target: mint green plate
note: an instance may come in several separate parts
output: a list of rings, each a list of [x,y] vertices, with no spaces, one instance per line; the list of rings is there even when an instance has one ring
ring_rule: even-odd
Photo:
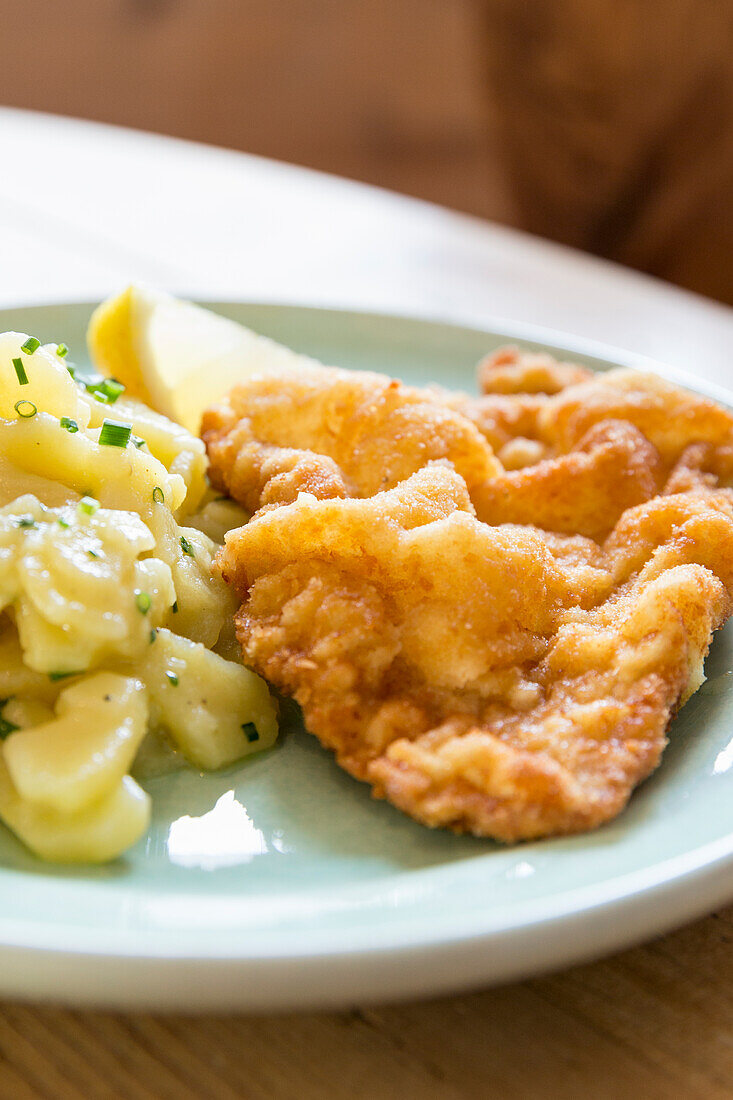
[[[0,830],[0,994],[118,1007],[231,1008],[293,1008],[435,993],[523,976],[606,952],[690,919],[733,895],[733,631],[718,635],[707,662],[708,681],[675,720],[661,767],[634,795],[627,810],[613,823],[589,835],[509,847],[424,829],[388,805],[371,799],[367,788],[346,776],[303,728],[288,729],[276,749],[218,774],[178,773],[147,782],[155,806],[151,832],[124,859],[102,869],[54,868],[34,860],[9,833]],[[628,356],[538,331],[480,331],[402,318],[290,307],[225,304],[214,308],[301,351],[341,366],[382,370],[412,382],[472,388],[475,363],[486,351],[508,340],[559,351],[601,369],[629,361]],[[81,363],[90,304],[37,307],[0,312],[0,326],[67,343]],[[725,401],[723,394],[695,382],[695,386]]]

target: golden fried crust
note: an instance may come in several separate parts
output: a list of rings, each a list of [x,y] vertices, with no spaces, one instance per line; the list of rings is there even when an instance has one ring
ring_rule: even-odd
[[[370,496],[384,488],[391,488],[433,459],[446,459],[463,476],[480,519],[490,523],[530,523],[555,531],[598,537],[608,532],[624,509],[656,494],[662,467],[655,450],[635,428],[622,421],[595,425],[572,453],[536,463],[514,471],[505,471],[480,433],[466,417],[439,404],[439,391],[431,391],[416,401],[416,392],[377,376],[354,376],[334,371],[307,380],[269,377],[233,391],[228,400],[206,413],[203,434],[209,451],[212,482],[252,511],[268,505],[291,503],[303,491],[322,499]]]
[[[711,633],[730,612],[733,577],[733,510],[730,493],[678,496],[663,510],[653,501],[631,509],[603,548],[575,539],[568,555],[556,552],[561,539],[528,527],[493,528],[476,520],[461,479],[446,467],[434,464],[394,489],[365,500],[318,500],[304,494],[292,505],[265,511],[228,537],[219,568],[243,598],[236,626],[246,662],[302,706],[306,725],[351,773],[420,821],[509,840],[578,831],[598,825],[621,810],[634,786],[656,766],[665,743],[665,729],[678,703],[697,685]],[[584,567],[600,573],[595,605],[584,610],[575,602]],[[636,566],[640,541],[646,549],[642,569]]]
[[[289,503],[303,490],[322,497],[350,496],[365,497],[394,486],[430,461],[448,459],[472,490],[502,471],[489,443],[470,420],[445,406],[428,391],[413,389],[379,374],[314,367],[297,372],[254,376],[203,416],[202,434],[209,451],[213,481],[252,511],[267,503]]]
[[[539,417],[552,396],[567,388],[590,380],[594,377],[591,371],[577,364],[563,363],[544,353],[523,352],[516,347],[508,346],[496,350],[479,363],[477,373],[482,396],[478,398],[459,393],[443,392],[442,397],[445,403],[471,420],[488,440],[506,469],[519,469],[555,455],[556,447],[544,439]]]
[[[627,422],[608,420],[596,425],[580,440],[576,449],[568,454],[495,477],[478,488],[473,494],[478,516],[489,524],[511,523],[537,526],[548,530],[600,539],[608,533],[625,510],[656,495],[663,482],[663,468],[657,451],[636,428]]]
[[[733,436],[733,417],[730,412],[710,400],[675,386],[652,374],[620,369],[594,376],[592,380],[570,387],[548,400],[538,416],[538,430],[544,441],[562,453],[569,453],[593,425],[610,418],[624,420],[634,425],[658,450],[663,462],[671,467],[691,443],[707,442],[716,447],[730,443]]]
[[[587,381],[593,377],[591,370],[575,364],[559,362],[546,353],[526,353],[515,347],[510,346],[498,349],[479,363],[477,370],[480,390],[486,394],[555,394],[572,385]]]
[[[253,512],[264,506],[294,502],[299,492],[309,492],[321,499],[369,496],[394,486],[431,461],[448,460],[465,480],[479,519],[492,524],[532,524],[552,531],[603,539],[626,508],[655,496],[668,480],[667,492],[730,482],[733,469],[733,418],[726,410],[653,377],[629,371],[614,371],[587,379],[588,371],[537,356],[517,357],[503,364],[507,352],[494,355],[492,370],[515,370],[532,381],[537,370],[554,372],[554,394],[516,392],[473,398],[436,389],[416,390],[381,375],[317,367],[253,377],[204,415],[203,434],[210,456],[212,482]],[[689,448],[707,444],[706,458],[694,457]],[[493,453],[492,439],[508,468]]]
[[[432,390],[438,400],[473,423],[500,457],[503,453],[503,449],[517,439],[534,442],[536,448],[534,461],[553,455],[553,450],[540,436],[539,417],[549,400],[548,395],[535,393],[493,394],[477,397],[455,392],[441,391],[437,387]]]
[[[478,365],[483,396],[477,398],[462,394],[447,395],[447,403],[472,421],[487,438],[503,464],[516,468],[574,451],[591,428],[605,420],[623,420],[636,427],[658,451],[667,470],[671,470],[689,445],[710,443],[715,455],[720,483],[730,484],[733,479],[733,415],[712,401],[667,382],[655,375],[622,369],[595,374],[582,367],[555,361],[550,357],[504,347]],[[512,453],[516,439],[522,439],[521,459],[514,464]]]
[[[733,442],[715,446],[711,443],[692,443],[682,452],[671,471],[664,489],[665,494],[684,492],[694,489],[702,491],[719,487],[731,487],[733,483]]]

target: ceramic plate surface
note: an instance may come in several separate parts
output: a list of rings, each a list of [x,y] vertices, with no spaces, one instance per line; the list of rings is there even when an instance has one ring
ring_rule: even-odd
[[[681,923],[733,896],[733,630],[719,633],[707,661],[707,682],[675,719],[661,767],[636,793],[619,819],[590,835],[505,847],[483,840],[430,831],[370,796],[367,786],[350,779],[303,729],[289,730],[275,749],[226,771],[206,776],[187,770],[147,782],[155,810],[150,833],[123,859],[100,869],[54,868],[35,860],[0,826],[0,993],[84,1004],[192,1009],[306,1007],[429,994],[519,977],[600,954]],[[381,370],[413,382],[473,389],[475,363],[485,352],[508,340],[558,351],[601,369],[631,361],[625,356],[550,334],[521,330],[479,331],[402,318],[290,307],[220,304],[214,308],[293,347],[340,366]],[[84,361],[84,334],[91,304],[8,310],[0,313],[0,329],[16,329],[68,344],[77,363]]]

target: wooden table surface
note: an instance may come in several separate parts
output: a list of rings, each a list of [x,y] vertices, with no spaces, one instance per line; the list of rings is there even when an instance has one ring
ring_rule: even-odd
[[[563,329],[656,357],[722,383],[730,380],[733,311],[636,275],[519,234],[395,196],[253,158],[164,139],[22,112],[0,110],[0,225],[3,243],[0,306],[48,301],[95,299],[133,279],[154,282],[189,295],[377,308],[480,324],[496,316]],[[269,1017],[112,1014],[6,1003],[0,1007],[0,1097],[302,1097],[678,1097],[729,1097],[733,1092],[733,910],[726,910],[639,948],[558,974],[497,989],[418,1003]],[[17,164],[34,164],[34,171],[15,172]]]
[[[421,1002],[327,1013],[256,1017],[211,1015],[199,1017],[83,1012],[6,1004],[0,1006],[0,1096],[13,1100],[39,1096],[62,1100],[88,1100],[92,1097],[246,1100],[347,1100],[456,1100],[462,1098],[619,1100],[623,1097],[651,1100],[728,1100],[733,1080],[733,911],[729,910],[619,956],[552,976],[477,993]]]

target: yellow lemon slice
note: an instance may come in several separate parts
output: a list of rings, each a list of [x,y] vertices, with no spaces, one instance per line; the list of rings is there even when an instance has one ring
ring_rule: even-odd
[[[95,364],[101,372],[124,383],[130,396],[136,397],[197,434],[203,411],[251,373],[284,367],[294,368],[314,361],[215,313],[162,292],[134,284],[118,295],[105,300],[93,313],[87,335],[90,353]]]

